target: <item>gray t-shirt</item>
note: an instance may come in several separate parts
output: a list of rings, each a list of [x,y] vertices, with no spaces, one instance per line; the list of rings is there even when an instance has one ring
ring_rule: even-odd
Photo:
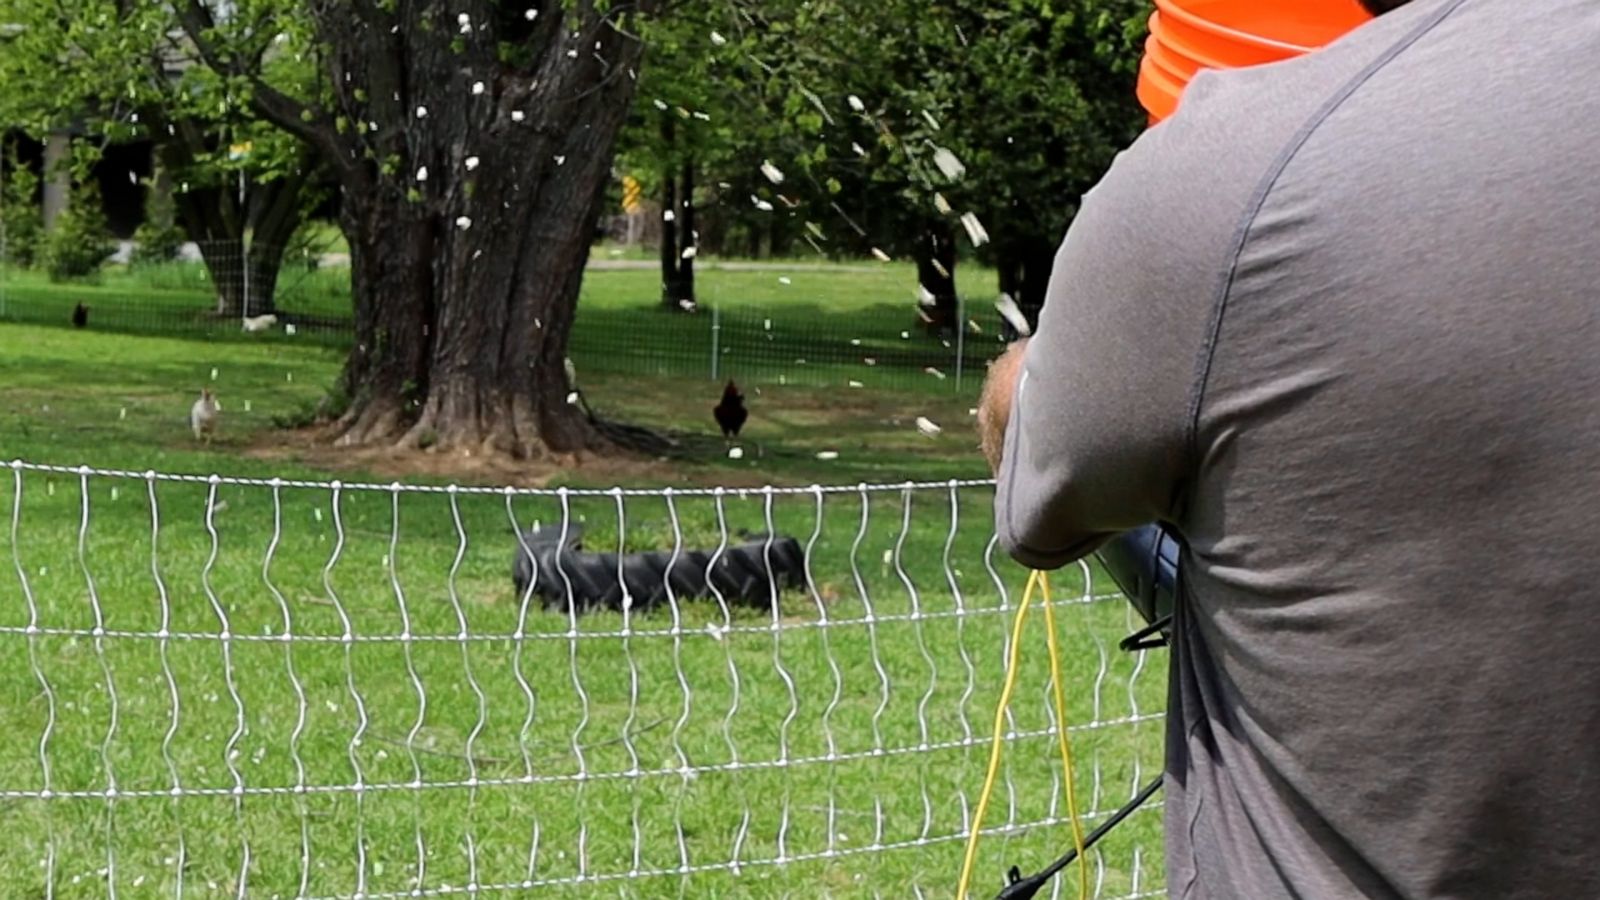
[[[1168,890],[1178,898],[1600,898],[1600,517],[1600,4],[1587,0],[1418,0],[1313,55],[1279,65],[1198,77],[1174,118],[1143,135],[1089,195],[1063,246],[1007,436],[997,507],[998,534],[1020,562],[1050,568],[1085,555],[1112,533],[1151,521],[1168,522],[1186,543],[1172,663],[1166,798]]]

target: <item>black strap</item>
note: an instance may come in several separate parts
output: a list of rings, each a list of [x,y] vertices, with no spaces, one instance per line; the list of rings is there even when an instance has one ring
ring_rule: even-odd
[[[1173,615],[1166,615],[1146,627],[1123,639],[1119,644],[1119,649],[1128,652],[1140,651],[1168,646],[1169,642],[1164,632],[1168,631],[1173,623]]]
[[[996,900],[1031,900],[1050,880],[1078,857],[1078,849],[1074,847],[1037,874],[1024,878],[1019,868],[1014,865],[1008,872],[1008,883],[996,896]],[[1162,787],[1164,776],[1157,776],[1130,801],[1086,837],[1082,849],[1088,850],[1141,806]]]

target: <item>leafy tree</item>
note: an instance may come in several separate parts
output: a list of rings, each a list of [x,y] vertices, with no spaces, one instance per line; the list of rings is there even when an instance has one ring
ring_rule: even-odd
[[[700,254],[744,254],[755,257],[796,252],[842,255],[867,253],[869,245],[835,241],[831,229],[856,230],[837,201],[846,187],[828,173],[818,176],[816,164],[830,159],[822,103],[823,82],[838,76],[836,35],[816,24],[835,4],[813,0],[777,0],[760,4],[746,2],[680,6],[647,32],[649,48],[635,107],[621,141],[621,168],[646,184],[672,214],[662,227],[663,302],[671,304],[692,296],[692,256],[685,262],[684,251],[692,246]]]
[[[651,15],[658,0],[619,4],[596,0],[542,0],[516,5],[478,0],[352,0],[336,4],[300,0],[177,0],[173,3],[128,3],[121,0],[0,0],[0,17],[24,26],[0,67],[0,81],[10,85],[65,81],[57,104],[31,99],[33,130],[88,113],[109,140],[147,136],[164,141],[184,224],[197,238],[253,232],[255,246],[287,244],[262,233],[290,203],[233,199],[238,166],[247,166],[246,183],[266,184],[308,171],[296,152],[314,153],[341,190],[340,224],[351,250],[356,341],[338,387],[352,399],[339,427],[342,443],[434,443],[441,448],[526,454],[606,445],[594,425],[568,402],[562,363],[584,263],[618,129],[629,108],[643,46],[633,27]],[[242,160],[230,157],[228,146],[249,142],[255,149]]]
[[[889,165],[907,172],[905,200],[975,246],[999,269],[1001,290],[1013,296],[1030,319],[1036,320],[1058,243],[1077,210],[1078,198],[1095,183],[1113,158],[1145,125],[1133,91],[1148,4],[1140,0],[1015,0],[1001,6],[968,2],[919,7],[921,15],[882,15],[873,20],[894,25],[870,30],[881,71],[867,70],[883,88],[861,84],[862,95],[883,104],[882,114],[867,109]]]
[[[145,201],[145,219],[135,231],[133,261],[140,264],[159,264],[176,259],[187,235],[176,223],[176,207],[170,192],[164,189],[157,179],[152,179],[147,185]]]
[[[51,281],[92,280],[98,276],[103,266],[115,252],[116,246],[110,235],[98,189],[94,182],[88,182],[74,191],[70,202],[57,218],[52,228],[45,236],[41,252],[41,261]]]
[[[967,173],[951,193],[953,201],[979,214],[993,238],[990,254],[1000,272],[1000,289],[1014,297],[1032,323],[1036,323],[1057,247],[1078,209],[1079,198],[1097,182],[1117,152],[1133,141],[1147,122],[1133,91],[1149,8],[1143,0],[1099,0],[1068,3],[1039,1],[1023,4],[1021,14],[979,30],[970,50],[971,62],[955,74],[985,73],[982,85],[957,80],[941,93],[970,101],[949,107],[962,126],[948,139],[948,147],[964,161]],[[982,91],[988,103],[971,103],[969,92]]]
[[[173,123],[178,139],[159,144],[162,164],[170,168],[180,188],[174,195],[179,221],[188,237],[197,244],[218,292],[216,313],[221,316],[258,315],[276,311],[276,279],[294,234],[321,196],[322,163],[312,149],[270,127],[254,121],[245,127],[223,129],[194,120]],[[234,145],[250,148],[245,155],[229,153]]]
[[[1133,90],[1149,4],[1143,0],[1014,0],[997,4],[964,0],[937,4],[892,0],[865,5],[804,0],[738,6],[708,49],[703,28],[695,51],[652,56],[642,100],[659,83],[677,105],[713,108],[718,120],[735,122],[703,181],[728,183],[732,202],[700,212],[703,218],[750,206],[745,198],[764,194],[776,205],[765,218],[772,238],[802,239],[831,254],[912,256],[918,264],[920,294],[942,324],[950,324],[956,303],[956,260],[975,255],[997,266],[1003,288],[1036,317],[1058,242],[1076,211],[1078,198],[1145,124]],[[767,183],[759,169],[770,160],[786,174],[781,187]]]
[[[536,0],[528,5],[462,0],[447,7],[432,0],[250,0],[131,4],[109,0],[59,0],[51,13],[26,0],[0,0],[34,26],[67,39],[32,47],[22,73],[41,81],[90,57],[116,60],[123,93],[83,89],[107,135],[167,133],[175,179],[216,186],[218,218],[238,221],[277,204],[226,205],[235,165],[261,166],[255,177],[307,172],[305,152],[326,165],[341,193],[340,225],[350,246],[357,339],[336,392],[351,400],[338,422],[340,441],[524,454],[609,447],[612,441],[570,403],[562,364],[590,238],[610,181],[619,131],[630,114],[649,138],[628,146],[628,161],[647,161],[663,196],[671,173],[674,207],[688,196],[702,216],[677,224],[676,259],[710,219],[737,223],[773,246],[802,241],[827,253],[926,253],[925,272],[951,268],[953,246],[965,242],[996,263],[1025,307],[1037,307],[1053,250],[1082,193],[1142,122],[1131,92],[1142,6],[1139,0],[1007,0],[1001,4],[815,0],[668,5],[665,0]],[[665,68],[639,105],[633,102],[647,44]],[[175,53],[188,65],[179,79],[151,77]],[[243,161],[227,159],[226,145],[248,139],[258,147]],[[225,177],[185,179],[184,168]],[[84,107],[76,100],[37,119]]]
[[[7,263],[28,267],[35,263],[44,230],[41,210],[38,202],[39,178],[18,160],[13,147],[0,157],[0,179],[5,182],[0,194],[0,218],[4,224],[5,247],[0,249],[0,259]]]
[[[352,403],[337,423],[341,444],[382,443],[518,455],[608,447],[611,443],[568,398],[563,362],[587,252],[609,176],[616,135],[629,109],[643,46],[634,26],[655,11],[656,0],[617,5],[596,0],[539,0],[525,6],[470,0],[445,5],[427,0],[352,0],[336,3],[259,0],[222,11],[195,0],[179,0],[178,16],[200,62],[260,119],[300,139],[327,161],[341,190],[340,225],[350,246],[356,339],[339,384]],[[298,58],[319,60],[319,79],[307,85],[274,67]]]
[[[243,311],[244,270],[240,253],[250,235],[247,264],[252,272],[251,313],[272,309],[272,289],[284,245],[302,217],[307,202],[306,187],[317,177],[315,157],[294,138],[258,122],[233,95],[233,85],[204,66],[196,66],[170,4],[80,0],[43,4],[26,0],[0,0],[0,20],[12,24],[0,55],[0,113],[39,139],[63,127],[87,134],[90,150],[109,142],[151,140],[158,165],[166,170],[175,186],[175,220],[199,246],[218,291],[218,314],[233,316]],[[280,53],[272,64],[283,78],[302,81],[313,77],[311,62]],[[83,180],[99,155],[94,152],[74,152],[74,176]],[[253,152],[237,159],[228,153],[230,143],[252,142]],[[224,8],[241,10],[253,4],[223,4]]]
[[[717,210],[712,213],[712,235],[702,235],[701,207],[715,203],[715,186],[735,164],[733,155],[760,138],[763,122],[747,115],[749,105],[732,102],[745,85],[737,78],[726,78],[719,63],[744,51],[727,38],[734,6],[699,4],[677,6],[670,17],[652,21],[646,30],[647,52],[635,104],[618,144],[619,169],[637,178],[645,189],[660,199],[662,220],[660,224],[661,303],[671,309],[692,308],[695,301],[694,264],[701,251],[721,252]],[[702,178],[713,177],[710,191]]]

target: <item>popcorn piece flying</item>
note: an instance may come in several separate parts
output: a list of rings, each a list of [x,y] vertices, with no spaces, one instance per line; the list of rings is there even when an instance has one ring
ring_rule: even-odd
[[[1002,292],[995,302],[996,309],[1020,336],[1026,337],[1031,334],[1031,326],[1015,301],[1009,293]]]
[[[962,214],[961,222],[975,246],[981,246],[989,242],[989,235],[974,212],[969,212]]]
[[[947,148],[936,146],[934,150],[934,162],[944,176],[951,181],[956,181],[963,177],[966,172],[966,166]]]

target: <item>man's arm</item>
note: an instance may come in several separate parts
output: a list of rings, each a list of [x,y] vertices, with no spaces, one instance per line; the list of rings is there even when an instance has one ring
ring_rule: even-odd
[[[1028,340],[1024,339],[1012,344],[992,365],[984,385],[978,413],[978,424],[982,452],[993,474],[999,470],[1007,425],[1011,418],[1012,405],[1021,371],[1022,361]]]
[[[1247,197],[1225,195],[1216,187],[1217,152],[1228,136],[1206,131],[1206,121],[1181,114],[1149,132],[1119,158],[1098,186],[1087,195],[1056,259],[1038,328],[1029,343],[1008,353],[992,371],[981,413],[985,452],[997,472],[996,529],[1002,545],[1015,559],[1035,568],[1055,568],[1085,556],[1116,533],[1155,521],[1175,521],[1180,515],[1183,490],[1195,468],[1193,424],[1217,311],[1226,288]],[[1192,93],[1207,94],[1210,83],[1199,78]]]

